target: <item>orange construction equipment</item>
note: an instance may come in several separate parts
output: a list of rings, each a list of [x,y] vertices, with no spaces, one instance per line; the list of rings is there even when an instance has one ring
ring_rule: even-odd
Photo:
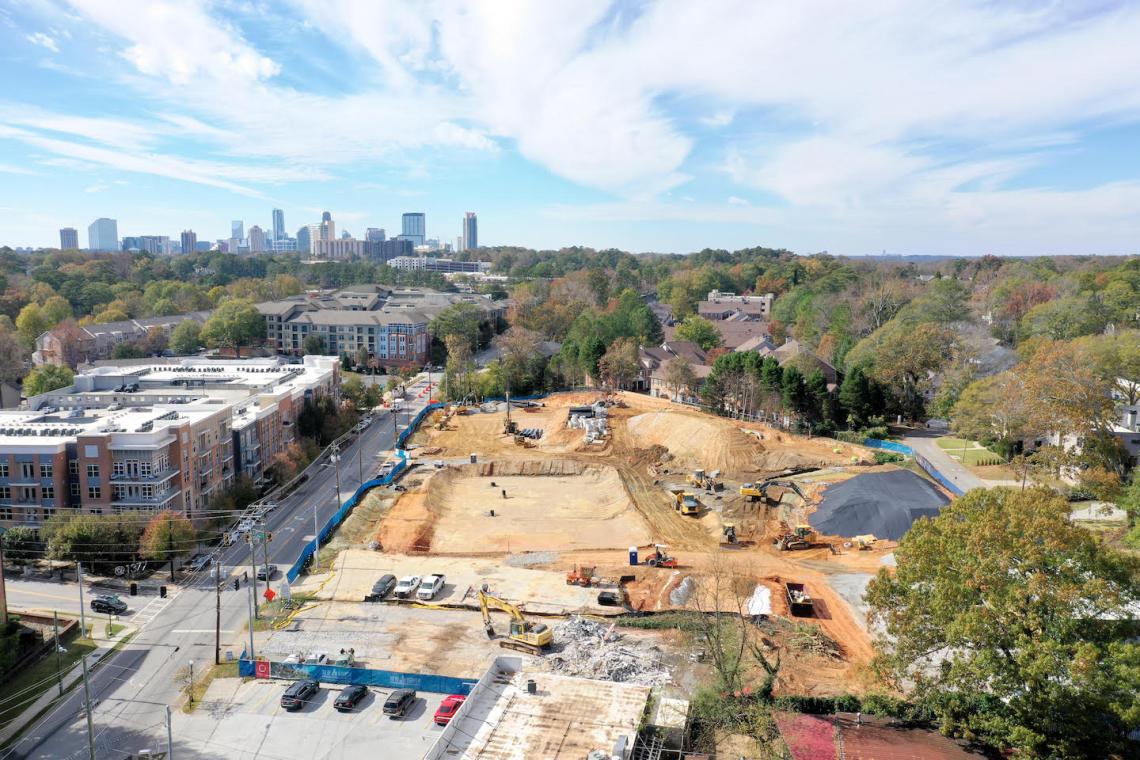
[[[566,574],[566,584],[586,587],[597,584],[599,580],[596,574],[596,567],[588,567],[575,565],[573,571]]]

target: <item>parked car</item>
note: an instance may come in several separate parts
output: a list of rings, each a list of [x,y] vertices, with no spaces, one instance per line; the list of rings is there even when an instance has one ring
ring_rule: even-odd
[[[93,612],[100,613],[124,614],[128,608],[127,604],[122,599],[115,595],[99,595],[92,598],[90,605]]]
[[[433,574],[424,579],[416,594],[418,599],[426,601],[432,600],[443,588],[445,581],[445,576],[442,574]]]
[[[198,572],[203,570],[210,566],[213,561],[213,556],[206,554],[196,554],[187,561],[184,566],[188,568],[193,572]]]
[[[391,593],[396,584],[396,579],[394,575],[390,574],[385,574],[375,582],[370,592],[364,599],[365,602],[376,602],[381,601]]]
[[[438,459],[433,462],[433,466],[437,469],[441,469],[446,465],[442,459]]]
[[[446,726],[467,698],[463,695],[448,695],[441,703],[434,715],[434,721],[436,725],[442,726]]]
[[[400,579],[395,588],[394,594],[396,598],[405,599],[412,597],[417,588],[418,588],[422,579],[418,576],[412,575]]]
[[[350,685],[342,689],[334,702],[334,708],[339,711],[344,712],[353,710],[365,698],[368,693],[367,687],[360,685]]]
[[[415,691],[410,689],[397,689],[389,694],[383,706],[383,713],[391,719],[406,717],[408,713],[417,700],[417,695]]]
[[[259,567],[257,573],[257,580],[262,581],[266,581],[272,579],[276,574],[278,570],[277,566],[273,564],[265,565]]]
[[[305,704],[319,692],[319,683],[313,680],[303,680],[295,682],[288,687],[283,694],[280,701],[280,706],[287,711],[295,711],[303,708]]]
[[[315,651],[309,653],[305,658],[304,663],[308,665],[315,665],[326,664],[328,661],[328,655],[324,652]]]

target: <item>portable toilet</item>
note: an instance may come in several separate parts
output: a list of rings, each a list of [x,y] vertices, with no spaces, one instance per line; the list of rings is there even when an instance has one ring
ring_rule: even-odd
[[[632,545],[629,549],[629,562],[630,566],[638,566],[638,547]]]
[[[477,454],[475,453],[471,453],[470,456],[470,463],[472,464],[476,464],[477,462]]]

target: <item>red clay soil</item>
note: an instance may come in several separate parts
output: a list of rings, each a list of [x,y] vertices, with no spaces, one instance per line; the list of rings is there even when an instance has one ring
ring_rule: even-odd
[[[837,756],[835,737],[835,728],[829,719],[805,714],[778,712],[775,715],[776,724],[793,760],[836,760]]]
[[[861,726],[856,722],[856,716],[849,714],[840,714],[836,719],[838,732],[844,748],[844,757],[850,760],[978,760],[984,756],[967,750],[952,740],[932,730],[894,726],[889,719],[863,716]]]

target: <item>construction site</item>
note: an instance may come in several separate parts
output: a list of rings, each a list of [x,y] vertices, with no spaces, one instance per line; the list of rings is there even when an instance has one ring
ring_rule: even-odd
[[[872,642],[862,597],[868,581],[885,565],[904,530],[921,515],[936,513],[947,497],[928,480],[903,466],[875,464],[872,450],[830,439],[798,436],[757,423],[721,418],[643,395],[577,392],[551,395],[540,400],[438,409],[427,416],[406,447],[413,463],[395,487],[374,489],[334,538],[331,571],[311,574],[292,587],[311,600],[289,629],[274,632],[262,649],[273,658],[315,649],[351,648],[366,666],[469,678],[482,672],[506,648],[534,656],[529,670],[656,687],[667,697],[685,697],[710,671],[690,633],[629,627],[624,621],[662,613],[736,611],[761,628],[764,645],[781,659],[773,693],[824,696],[870,690]],[[383,576],[426,578],[437,573],[447,579],[429,599],[387,599],[381,604],[366,603],[370,588]]]

